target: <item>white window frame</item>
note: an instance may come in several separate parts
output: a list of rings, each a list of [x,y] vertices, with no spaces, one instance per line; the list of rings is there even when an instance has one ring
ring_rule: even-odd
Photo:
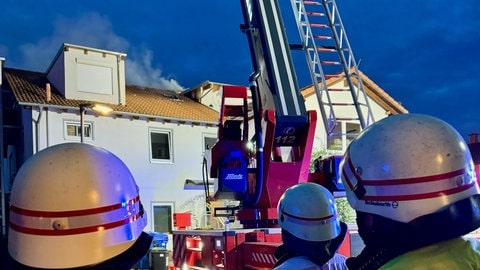
[[[150,206],[151,204],[150,209],[151,231],[155,231],[155,219],[154,212],[155,214],[154,208],[158,206],[166,206],[171,208],[170,227],[173,232],[174,229],[175,231],[173,216],[175,212],[175,202],[171,201],[151,201]],[[161,232],[170,234],[171,232],[172,231],[169,232]]]
[[[64,128],[64,138],[65,140],[69,140],[76,141],[81,139],[81,132],[80,134],[81,125],[80,121],[65,120],[64,123],[63,130]],[[93,139],[93,131],[94,126],[92,122],[86,121],[84,123],[84,129],[89,129],[90,131],[91,132],[85,134],[84,139],[87,140],[92,141]],[[75,135],[69,135],[68,132],[68,127],[70,126],[74,126],[76,130]]]
[[[151,128],[150,127],[148,136],[149,136],[148,140],[149,144],[149,157],[151,162],[154,163],[172,163],[174,162],[173,141],[173,131],[170,129]],[[169,158],[167,159],[154,158],[153,156],[152,149],[152,134],[154,133],[161,134],[165,134],[169,137],[168,138]]]

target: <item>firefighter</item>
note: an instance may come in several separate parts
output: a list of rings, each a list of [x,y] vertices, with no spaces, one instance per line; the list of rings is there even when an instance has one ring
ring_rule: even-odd
[[[341,178],[346,190],[347,199],[355,210],[359,234],[365,245],[361,253],[356,257],[347,259],[348,269],[423,269],[480,269],[480,242],[463,236],[480,227],[480,196],[471,155],[466,143],[454,128],[438,118],[421,114],[401,114],[387,117],[366,128],[349,146],[341,163]]]
[[[295,269],[308,269],[312,270],[319,269],[346,269],[345,264],[346,258],[342,255],[338,254],[337,251],[344,239],[347,231],[347,225],[339,220],[333,195],[324,187],[315,183],[306,182],[298,184],[287,189],[282,196],[279,201],[277,209],[278,213],[278,222],[281,229],[283,244],[276,249],[275,256],[278,260],[273,268],[274,270]]]
[[[146,215],[140,201],[138,188],[131,173],[125,164],[116,156],[107,150],[87,144],[73,143],[64,143],[47,148],[35,154],[24,163],[17,174],[12,188],[10,204],[10,223],[8,239],[8,247],[13,269],[130,269],[148,252],[153,237],[143,232],[146,222]]]

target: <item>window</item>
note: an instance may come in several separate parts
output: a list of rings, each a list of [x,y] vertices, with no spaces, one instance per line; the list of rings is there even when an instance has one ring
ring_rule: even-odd
[[[81,124],[80,122],[70,121],[65,121],[64,124],[64,135],[65,139],[74,140],[79,139],[81,136]],[[92,123],[85,122],[84,125],[84,134],[85,134],[84,138],[92,140],[92,135],[93,127]]]
[[[334,150],[345,151],[347,146],[360,132],[360,125],[357,123],[342,122],[338,122],[337,126],[335,127],[332,135],[328,139],[328,144],[327,146],[329,150]]]
[[[360,125],[356,123],[346,123],[346,127],[345,131],[346,137],[346,145],[348,146],[351,141],[355,138],[356,138],[359,133],[360,133],[361,129],[360,130]],[[346,150],[345,148],[344,150]]]
[[[155,161],[164,161],[173,162],[172,152],[171,131],[166,130],[162,130],[152,129],[150,131],[151,159]]]
[[[173,208],[174,202],[152,202],[153,231],[156,232],[167,233],[171,233],[173,229]]]
[[[338,122],[334,129],[332,133],[328,138],[328,149],[331,150],[342,150],[342,125],[343,123],[342,122]]]
[[[211,134],[203,134],[203,141],[204,153],[206,149],[207,150],[212,149],[213,145],[217,142],[217,139],[215,135]]]

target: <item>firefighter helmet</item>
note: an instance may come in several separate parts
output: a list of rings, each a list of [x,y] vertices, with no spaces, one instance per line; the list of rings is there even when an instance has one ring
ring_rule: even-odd
[[[277,209],[278,213],[278,222],[281,228],[287,231],[294,236],[300,239],[310,241],[326,241],[331,240],[340,235],[341,231],[340,222],[337,215],[335,201],[333,195],[324,187],[315,183],[305,182],[293,186],[287,189],[282,196],[279,201]]]
[[[433,213],[446,206],[479,193],[471,154],[464,140],[454,128],[442,120],[431,116],[420,114],[400,114],[390,116],[375,123],[365,129],[356,139],[351,142],[340,165],[341,178],[345,187],[348,201],[356,211],[378,215],[400,222],[407,223],[418,217]]]
[[[9,252],[14,260],[26,266],[38,268],[70,268],[94,265],[114,257],[129,249],[141,235],[146,224],[146,217],[139,199],[139,190],[129,169],[117,156],[107,150],[87,144],[66,143],[47,148],[35,154],[22,165],[15,179],[11,194],[9,244]]]

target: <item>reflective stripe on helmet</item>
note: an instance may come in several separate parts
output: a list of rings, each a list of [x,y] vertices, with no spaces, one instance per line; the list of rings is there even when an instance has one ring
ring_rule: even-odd
[[[298,216],[291,214],[288,213],[282,210],[281,209],[281,214],[282,214],[289,217],[303,221],[326,221],[332,219],[334,219],[338,216],[334,215],[331,215],[323,217],[304,217]]]
[[[474,177],[464,177],[468,172],[465,167],[457,170],[440,174],[434,175],[407,178],[389,179],[378,179],[374,180],[361,178],[361,168],[355,168],[347,150],[345,157],[345,163],[342,171],[342,175],[348,186],[356,195],[358,199],[376,201],[402,201],[426,199],[435,198],[458,193],[467,190],[475,185]],[[412,194],[411,185],[417,186],[417,193]],[[381,196],[373,195],[377,189],[382,189]],[[403,186],[406,189],[405,194],[401,194]],[[432,185],[437,189],[433,191]],[[430,191],[422,193],[422,190]]]
[[[353,192],[358,199],[362,199],[366,192],[365,188],[359,180],[360,179],[361,179],[354,168],[349,155],[349,148],[348,148],[345,154],[343,162],[347,159],[348,166],[342,165],[343,168],[341,173],[348,186]],[[353,177],[356,181],[355,185],[352,182],[348,174],[347,175],[346,167],[348,167],[349,171],[353,176]]]
[[[110,205],[97,208],[65,211],[39,211],[20,208],[13,205],[10,208],[10,228],[18,232],[35,235],[55,236],[64,235],[73,235],[101,231],[116,228],[135,221],[143,216],[144,212],[138,195],[135,198],[118,204]]]

